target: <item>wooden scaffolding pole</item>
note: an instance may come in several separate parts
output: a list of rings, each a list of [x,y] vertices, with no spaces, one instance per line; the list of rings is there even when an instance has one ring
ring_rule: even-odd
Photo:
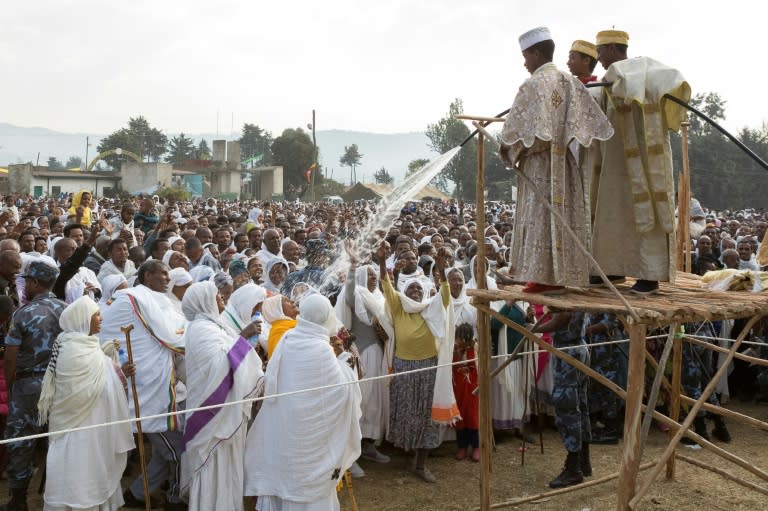
[[[673,347],[672,375],[670,407],[670,417],[675,423],[679,423],[681,391],[682,351],[682,342],[675,340]],[[668,459],[666,470],[666,478],[672,480],[675,475],[675,466],[676,452]],[[670,441],[677,432],[677,427],[672,426],[669,431]],[[664,368],[657,368],[657,370],[664,371]]]
[[[640,462],[641,444],[641,415],[645,373],[646,325],[632,321],[628,325],[630,343],[629,352],[627,394],[625,404],[624,445],[619,474],[617,509],[621,511],[629,510],[629,503],[635,494],[636,481]]]
[[[689,224],[690,220],[690,203],[691,199],[690,182],[690,176],[688,152],[688,123],[684,121],[681,125],[681,146],[682,168],[678,178],[678,227],[677,232],[678,236],[677,241],[677,269],[683,271],[691,272],[691,244]]]
[[[558,489],[527,496],[507,501],[496,503],[491,506],[492,509],[517,506],[521,504],[537,501],[543,499],[547,499],[552,497],[609,482],[619,477],[619,473],[618,472],[587,481],[574,485]],[[639,471],[650,469],[654,464],[654,462],[648,462],[640,466]],[[480,508],[476,508],[472,511],[476,511]]]
[[[569,354],[548,344],[525,328],[485,305],[475,304],[477,308],[482,310],[487,314],[503,323],[508,327],[518,332],[552,355],[563,360],[610,390],[623,399],[627,400],[627,392],[613,382]],[[687,428],[681,428],[682,434],[693,440],[704,448],[748,471],[763,480],[768,481],[768,473],[764,471],[745,460],[723,449],[704,439],[693,431]],[[642,409],[652,414],[655,419],[671,427],[680,428],[680,424],[657,411],[642,405]],[[745,330],[741,332],[744,336],[751,325]],[[683,400],[688,400],[687,396],[682,396]]]
[[[754,325],[762,316],[753,316],[747,323],[742,331],[732,345],[727,356],[722,365],[715,373],[709,383],[703,390],[700,397],[688,412],[688,415],[685,420],[681,425],[681,429],[686,430],[691,426],[698,412],[701,408],[703,403],[709,398],[721,376],[725,373],[735,353],[748,333]],[[661,470],[675,450],[679,441],[685,432],[678,430],[663,453],[659,462],[651,471],[651,473],[640,488],[635,495],[632,496],[627,509],[634,509],[638,503],[648,491]],[[630,356],[630,366],[631,364],[631,354]]]
[[[478,332],[478,371],[480,428],[479,432],[480,448],[480,489],[481,493],[480,510],[485,511],[490,510],[491,500],[490,492],[492,464],[492,442],[490,366],[490,327],[489,318],[482,310],[478,310],[477,318]],[[476,209],[477,265],[476,270],[478,289],[487,289],[486,274],[486,264],[484,234],[485,230],[484,183],[484,137],[482,133],[478,133],[477,140],[477,170]]]

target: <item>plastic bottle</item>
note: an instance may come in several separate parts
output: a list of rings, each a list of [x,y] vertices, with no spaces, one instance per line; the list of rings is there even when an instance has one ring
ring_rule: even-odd
[[[119,348],[118,353],[118,357],[121,367],[129,362],[127,353],[123,348]]]
[[[248,340],[251,345],[251,346],[255,347],[258,345],[260,336],[257,334],[255,335],[250,337]],[[252,322],[257,322],[261,323],[262,321],[262,317],[260,312],[256,311],[252,316]]]

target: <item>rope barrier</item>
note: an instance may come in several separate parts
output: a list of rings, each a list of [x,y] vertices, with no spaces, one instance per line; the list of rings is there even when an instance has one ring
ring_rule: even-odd
[[[363,384],[437,369],[445,367],[451,367],[477,361],[477,357],[470,359],[401,372],[323,386],[303,389],[266,396],[247,398],[240,400],[182,410],[126,419],[104,423],[24,436],[16,438],[0,440],[0,445],[36,439],[111,426],[126,424],[130,424],[147,420],[163,418],[180,415],[188,415],[200,411],[219,409],[223,407],[253,403],[269,399],[273,399],[356,384]],[[593,343],[576,344],[559,348],[564,351],[602,346],[629,343],[629,338]],[[733,342],[733,339],[711,337],[692,334],[685,334],[691,337],[713,340],[725,340]],[[547,350],[532,350],[519,353],[518,356],[542,353],[547,353]],[[667,334],[661,335],[648,336],[647,339],[666,338]],[[507,358],[509,355],[497,355],[490,358],[495,359]],[[751,342],[750,344],[765,345],[761,342]]]

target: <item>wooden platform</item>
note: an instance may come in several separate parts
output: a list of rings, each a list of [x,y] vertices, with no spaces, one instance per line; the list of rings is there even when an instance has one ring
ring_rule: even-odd
[[[661,283],[659,293],[648,296],[639,296],[628,291],[635,281],[629,279],[624,283],[616,286],[634,309],[642,322],[652,327],[667,325],[674,322],[693,322],[705,320],[719,320],[729,318],[742,318],[768,314],[768,292],[756,293],[741,291],[718,292],[703,288],[699,276],[687,273],[678,273],[675,285]],[[497,290],[485,290],[473,289],[466,291],[469,296],[492,300],[517,300],[549,306],[562,310],[611,313],[623,315],[627,314],[626,308],[614,293],[605,287],[585,288],[568,288],[565,294],[550,296],[536,294],[524,293],[521,285],[503,286]]]

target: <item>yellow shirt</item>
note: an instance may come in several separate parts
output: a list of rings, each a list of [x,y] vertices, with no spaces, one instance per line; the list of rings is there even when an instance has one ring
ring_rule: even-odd
[[[298,320],[290,319],[283,319],[272,322],[268,338],[268,358],[271,358],[272,354],[285,333],[289,330],[295,328]]]
[[[437,356],[437,349],[435,339],[423,317],[417,313],[408,313],[404,311],[400,300],[388,277],[382,281],[383,293],[393,317],[395,341],[395,356],[402,360],[422,360]],[[440,285],[440,292],[444,307],[450,303],[450,292],[446,281]]]

